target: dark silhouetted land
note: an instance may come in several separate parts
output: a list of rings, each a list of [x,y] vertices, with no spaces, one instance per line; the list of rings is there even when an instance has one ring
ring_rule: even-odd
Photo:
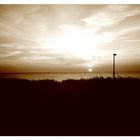
[[[140,79],[128,78],[120,78],[116,79],[106,78],[93,78],[95,79],[83,80],[67,80],[60,83],[52,80],[47,80],[33,81],[14,79],[0,79],[0,135],[140,135]]]

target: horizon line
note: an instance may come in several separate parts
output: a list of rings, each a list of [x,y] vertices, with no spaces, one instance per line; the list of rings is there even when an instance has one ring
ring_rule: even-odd
[[[96,72],[98,71],[87,72],[89,71],[85,72],[84,71],[80,72],[81,71],[77,72],[71,71],[72,72],[67,71],[63,72],[62,70],[62,72],[58,71],[59,72],[54,71],[56,72],[50,72],[52,71],[48,72],[50,71],[46,72],[42,71],[44,72],[39,71],[41,72],[0,72],[0,74],[31,74],[35,73],[33,74],[40,73],[112,73],[112,71],[103,71],[105,72],[101,71]],[[117,74],[125,72],[126,73],[133,73],[131,72],[136,73],[140,73],[140,71],[120,71],[115,74]]]

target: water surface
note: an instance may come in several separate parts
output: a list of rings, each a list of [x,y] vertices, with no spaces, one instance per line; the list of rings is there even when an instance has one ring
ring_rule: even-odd
[[[6,73],[2,74],[1,72],[0,77],[1,78],[18,78],[22,79],[35,80],[43,80],[47,79],[52,80],[61,81],[69,79],[88,79],[98,77],[102,77],[106,78],[108,77],[112,77],[112,74],[110,73]],[[133,72],[125,72],[123,73],[117,74],[116,77],[131,77],[140,78],[140,73],[136,72],[135,73]]]

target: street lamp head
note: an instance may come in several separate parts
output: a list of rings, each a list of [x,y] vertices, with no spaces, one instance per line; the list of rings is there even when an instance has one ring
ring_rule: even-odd
[[[114,53],[113,56],[113,78],[115,78],[115,56],[118,55]]]

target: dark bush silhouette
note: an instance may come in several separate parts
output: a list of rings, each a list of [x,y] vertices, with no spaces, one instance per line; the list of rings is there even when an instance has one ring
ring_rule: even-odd
[[[31,81],[19,79],[0,79],[0,135],[140,135],[140,117],[139,113],[140,105],[140,79],[130,78],[117,78],[117,79],[97,77],[97,78],[85,80],[84,79],[78,80],[69,80],[58,82],[51,80],[47,80]]]

